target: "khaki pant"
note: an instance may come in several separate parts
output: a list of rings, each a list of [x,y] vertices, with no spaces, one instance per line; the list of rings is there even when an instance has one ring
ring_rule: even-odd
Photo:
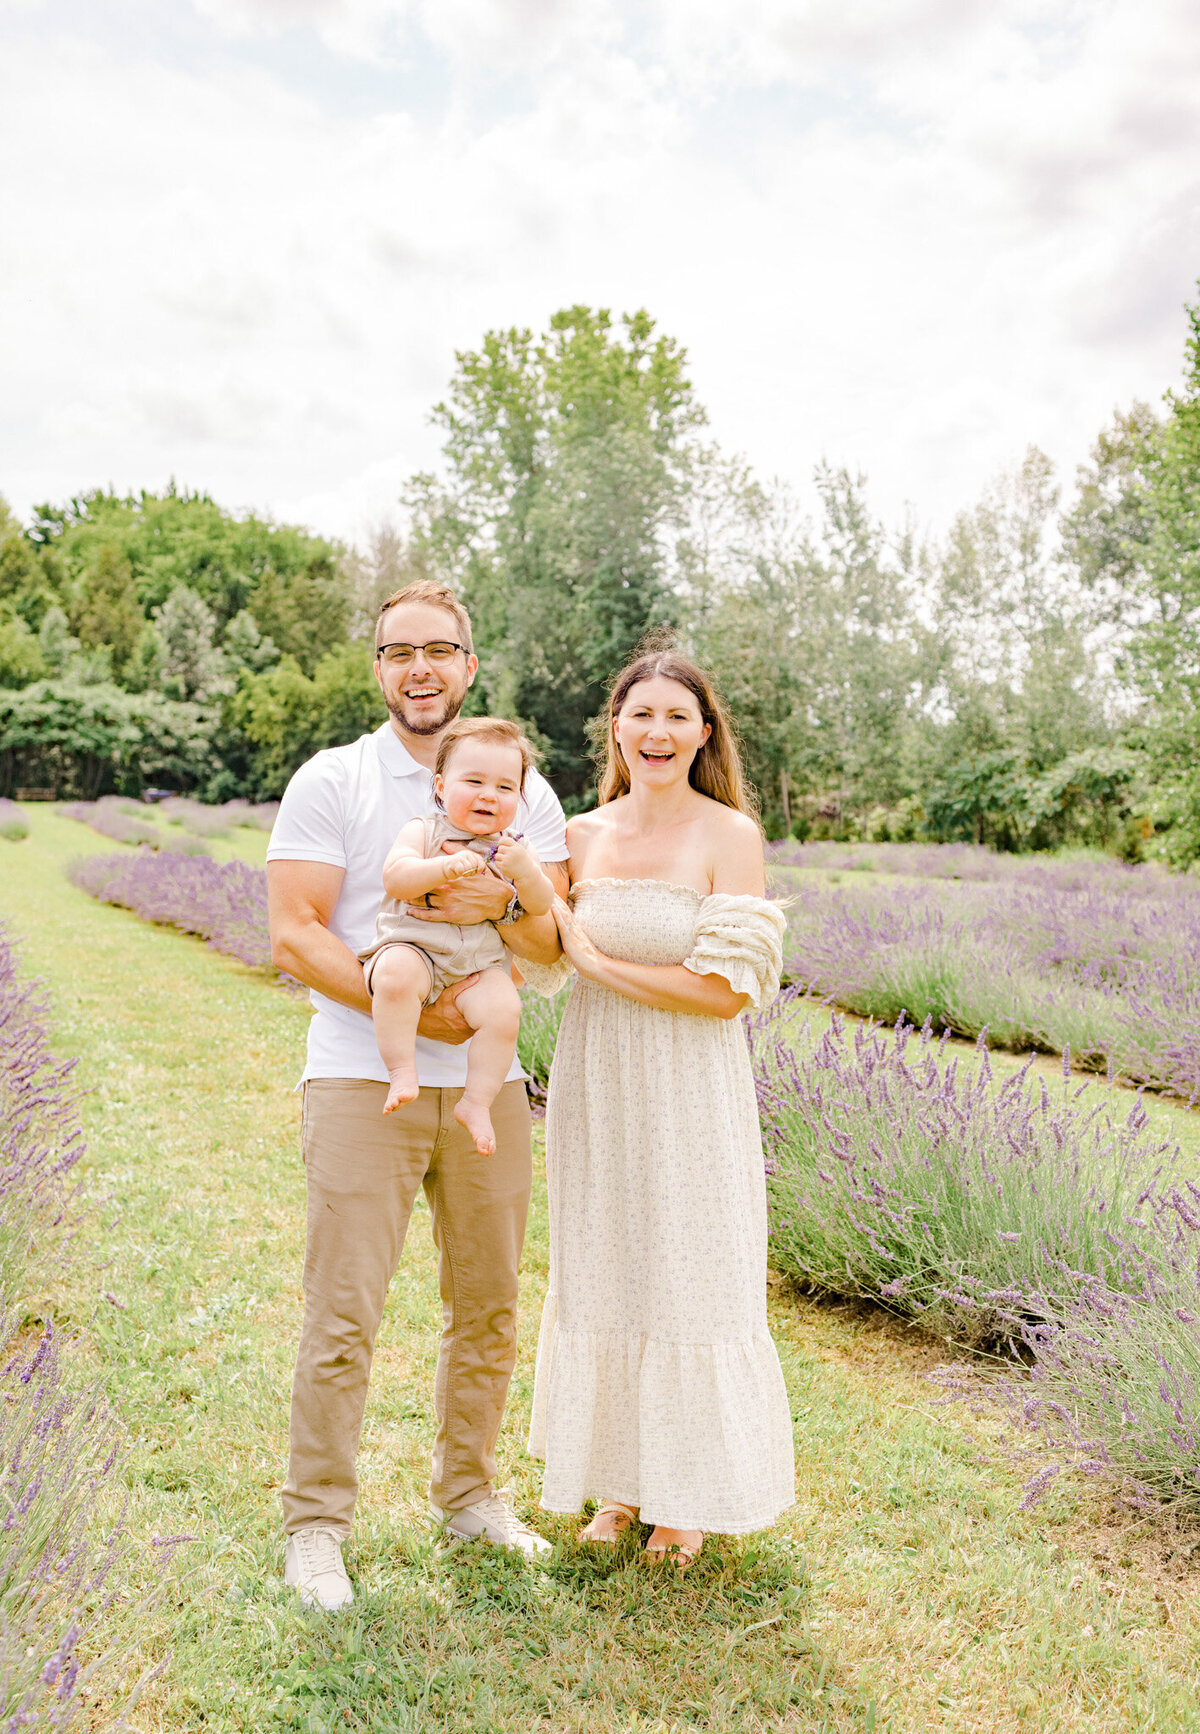
[[[496,1444],[515,1356],[518,1269],[531,1186],[530,1125],[525,1086],[519,1081],[505,1083],[492,1108],[498,1150],[491,1159],[479,1157],[467,1132],[451,1117],[461,1089],[421,1088],[418,1098],[386,1118],[381,1112],[388,1086],[369,1080],[319,1079],[305,1083],[302,1139],[308,1198],[303,1324],[292,1391],[289,1474],[281,1497],[287,1533],[319,1522],[348,1535],[357,1491],[355,1467],[374,1345],[390,1280],[397,1268],[418,1186],[423,1186],[431,1211],[443,1308],[443,1326],[434,1391],[437,1427],[429,1494],[435,1505],[455,1510],[492,1492]]]

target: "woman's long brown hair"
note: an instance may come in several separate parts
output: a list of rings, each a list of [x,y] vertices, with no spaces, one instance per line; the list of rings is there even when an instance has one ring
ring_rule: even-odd
[[[736,809],[757,820],[756,802],[746,784],[732,722],[706,671],[674,650],[653,650],[637,658],[616,676],[608,702],[605,758],[599,784],[599,804],[605,804],[628,793],[631,785],[628,767],[615,737],[613,724],[633,686],[660,676],[678,682],[692,694],[711,732],[706,742],[699,748],[689,768],[689,783],[699,792],[720,803]]]

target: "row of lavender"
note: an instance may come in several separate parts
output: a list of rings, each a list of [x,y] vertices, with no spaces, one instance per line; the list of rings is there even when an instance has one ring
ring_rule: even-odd
[[[240,827],[270,831],[279,803],[252,804],[241,799],[210,807],[185,797],[170,797],[153,810],[127,797],[107,796],[95,801],[77,801],[58,806],[59,815],[82,823],[115,841],[188,855],[206,855],[206,840],[228,837],[232,829]],[[148,821],[150,812],[159,811],[173,828],[168,830]]]
[[[772,852],[773,881],[789,897],[786,969],[791,981],[856,1013],[893,1024],[901,1015],[973,1038],[984,1031],[995,1046],[1069,1053],[1075,1063],[1193,1099],[1200,1097],[1200,879],[1101,858],[1049,859],[1005,857],[968,846],[783,845]]]
[[[796,1013],[799,996],[793,991],[751,1026],[751,1043],[767,1161],[772,1262],[813,1291],[876,1299],[960,1344],[1026,1354],[1029,1375],[1016,1368],[996,1385],[1020,1425],[1039,1430],[1059,1451],[1027,1489],[1031,1501],[1066,1463],[1115,1480],[1136,1503],[1200,1511],[1200,1185],[1188,1172],[1178,1149],[1155,1137],[1137,1097],[1123,1120],[1113,1110],[1114,1095],[1064,1071],[1060,1090],[1032,1084],[1028,1068],[997,1087],[981,1042],[977,1064],[964,1066],[932,1034],[901,1023],[893,1032],[836,1019],[823,1034]]]
[[[185,856],[172,851],[152,852],[139,849],[130,854],[112,853],[75,859],[66,867],[70,881],[100,901],[126,908],[143,919],[201,937],[212,948],[256,968],[270,967],[266,872],[237,860],[220,864],[207,857]]]
[[[109,1726],[133,1696],[120,1680],[121,1660],[112,1633],[114,1605],[129,1593],[123,1570],[127,1547],[117,1494],[121,1445],[120,1424],[101,1395],[84,1387],[49,1318],[38,1318],[32,1331],[23,1316],[22,1298],[32,1281],[43,1282],[70,1231],[70,1211],[83,1144],[70,1062],[57,1061],[48,1047],[45,1000],[18,972],[12,946],[0,928],[0,1501],[0,1721],[5,1729],[64,1728],[83,1710],[91,1727]]]

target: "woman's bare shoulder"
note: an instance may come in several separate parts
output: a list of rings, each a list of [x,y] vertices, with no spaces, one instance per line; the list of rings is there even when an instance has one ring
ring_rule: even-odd
[[[756,820],[746,813],[706,796],[701,796],[705,804],[704,821],[706,826],[725,843],[735,843],[762,851],[762,832]]]
[[[620,803],[615,802],[573,816],[567,821],[566,836],[573,880],[583,876],[585,861],[600,841],[612,828],[614,817],[612,809]]]
[[[755,820],[742,811],[712,801],[713,812],[705,815],[711,846],[711,871],[712,887],[715,892],[742,893],[761,896],[765,887],[763,842],[762,833]]]
[[[617,810],[623,805],[624,797],[573,816],[567,821],[567,835],[569,840],[583,842],[613,828],[617,815]]]

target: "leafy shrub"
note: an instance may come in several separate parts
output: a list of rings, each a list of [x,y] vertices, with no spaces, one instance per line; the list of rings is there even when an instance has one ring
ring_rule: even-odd
[[[213,719],[195,705],[179,703],[151,693],[131,694],[109,683],[86,685],[63,681],[39,681],[19,691],[0,691],[0,789],[22,786],[52,787],[61,794],[93,799],[106,788],[134,794],[151,782],[191,788],[211,769]]]
[[[387,715],[373,674],[370,649],[361,643],[339,646],[317,660],[310,679],[295,658],[287,656],[275,667],[254,675],[245,675],[227,710],[233,737],[227,757],[236,758],[235,742],[239,742],[245,765],[241,787],[263,800],[277,800],[294,771],[318,750],[345,743],[377,728]]]

